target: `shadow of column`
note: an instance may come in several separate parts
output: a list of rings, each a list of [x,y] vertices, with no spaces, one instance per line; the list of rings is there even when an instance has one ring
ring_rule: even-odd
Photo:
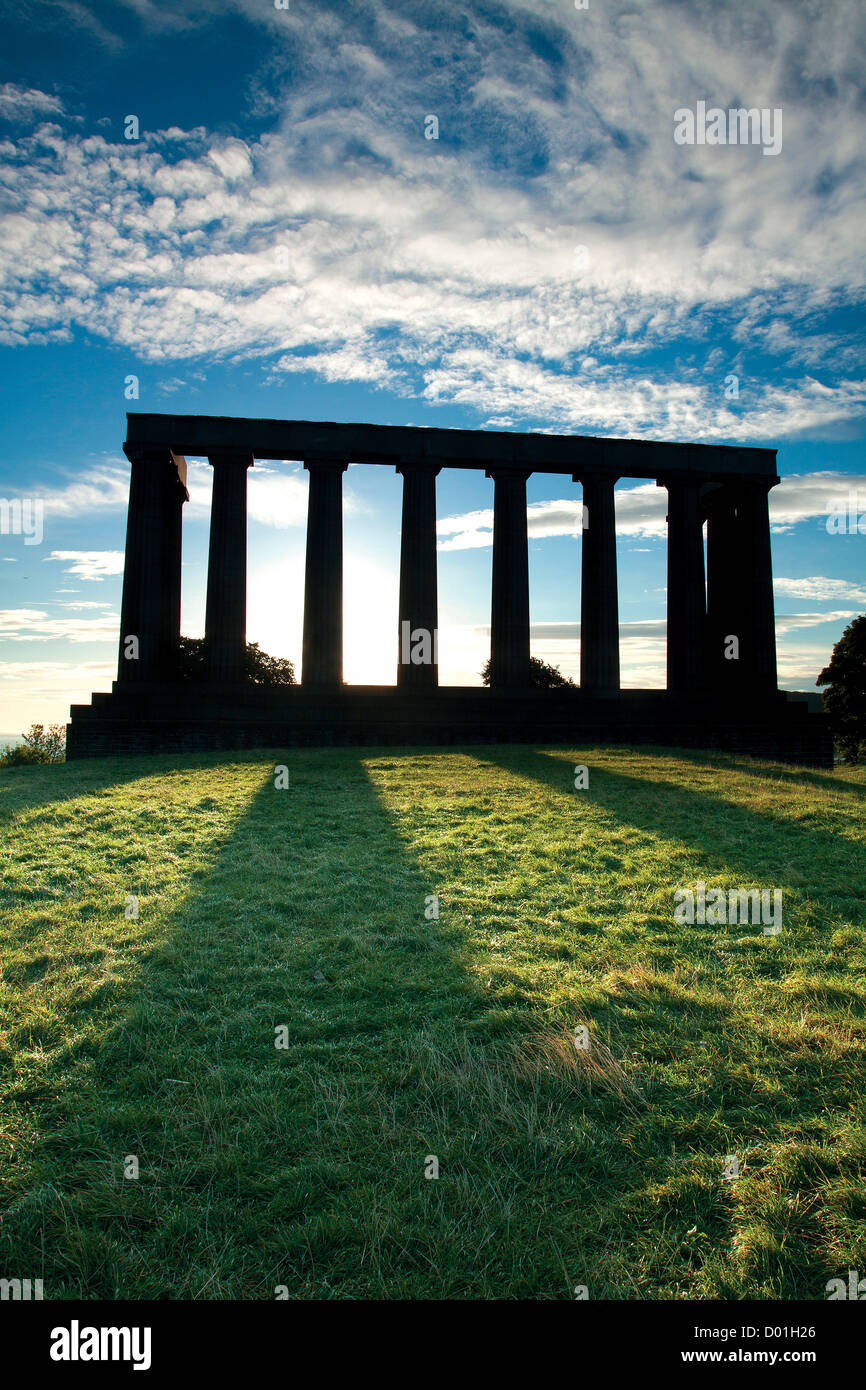
[[[633,888],[660,878],[658,855],[670,846],[712,872],[758,872],[753,851],[767,818],[692,788],[655,783],[610,764],[592,774],[590,797],[600,816],[594,834],[568,849],[574,802],[568,754],[509,747],[443,754],[345,750],[197,757],[105,764],[78,764],[92,797],[51,802],[38,778],[18,891],[42,873],[17,931],[18,955],[6,964],[11,1047],[0,1058],[16,1164],[8,1170],[2,1213],[5,1274],[44,1278],[47,1298],[272,1298],[278,1286],[297,1298],[570,1298],[581,1283],[596,1297],[822,1296],[823,1256],[813,1207],[788,1211],[785,1173],[764,1201],[720,1179],[725,1145],[748,1147],[756,1169],[793,1135],[815,1134],[814,1165],[847,1175],[848,1157],[827,1151],[822,1115],[855,1103],[860,1088],[834,1052],[808,1054],[813,1034],[773,1036],[769,1018],[743,1016],[733,985],[741,966],[758,978],[784,979],[778,945],[727,960],[706,930],[675,938],[655,901],[615,939],[606,931],[635,909],[609,893],[598,912],[580,887],[590,854],[599,873],[624,861],[623,826],[645,850]],[[745,1286],[730,1253],[733,1239],[759,1223],[782,1250],[752,1254]],[[793,857],[803,865],[818,844],[840,875],[848,859],[837,837],[807,830]],[[589,1022],[598,1044],[591,1066],[570,1044],[576,1023]],[[821,1019],[832,1002],[826,979],[807,1006]],[[125,893],[141,892],[139,922],[123,921]],[[288,789],[274,787],[274,765],[288,767]],[[138,1158],[139,1178],[123,1177],[127,1156]],[[782,867],[762,850],[761,873]]]

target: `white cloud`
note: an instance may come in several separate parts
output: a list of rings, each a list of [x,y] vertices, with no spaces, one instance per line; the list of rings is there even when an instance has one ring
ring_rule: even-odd
[[[55,600],[51,601],[42,600],[43,604],[47,602],[49,606],[55,606],[75,611],[109,609],[113,606],[108,602]],[[58,593],[69,592],[65,590],[61,589],[54,591]]]
[[[830,578],[822,576],[814,576],[802,578],[775,577],[774,582],[775,595],[817,601],[840,599],[846,599],[853,602],[866,602],[866,589],[847,580]]]
[[[14,609],[0,610],[0,640],[22,642],[46,641],[59,639],[77,643],[118,641],[119,627],[119,615],[109,612],[92,619],[52,617],[42,609]]]
[[[129,479],[129,464],[123,463],[100,463],[89,468],[60,487],[36,489],[35,495],[43,501],[44,513],[49,522],[53,518],[63,518],[96,515],[105,512],[125,509],[128,497]]]
[[[281,471],[269,465],[256,464],[249,474],[248,489],[248,514],[251,520],[280,529],[296,526],[306,526],[307,516],[308,484],[307,474],[301,469],[296,467],[290,472]]]
[[[247,491],[247,513],[250,521],[278,529],[307,525],[308,474],[298,463],[256,462],[248,472]],[[211,465],[203,461],[190,459],[188,463],[188,489],[191,500],[184,507],[185,520],[205,519],[210,517],[213,476]],[[351,492],[347,488],[344,492],[344,512],[348,513],[354,507]]]
[[[234,139],[215,145],[209,150],[208,158],[227,183],[249,178],[252,173],[252,164],[247,146],[242,141]]]
[[[35,489],[33,495],[43,502],[46,524],[57,518],[85,518],[109,512],[126,513],[129,488],[129,464],[99,463],[60,487]],[[259,462],[250,470],[248,478],[248,515],[252,521],[279,529],[306,524],[308,482],[306,473],[299,464]],[[48,557],[68,563],[67,572],[89,580],[123,572],[122,551],[87,552],[57,550]],[[190,459],[188,465],[188,486],[190,501],[183,510],[186,519],[209,518],[212,487],[212,468],[202,460]],[[357,509],[357,502],[348,486],[344,493],[344,510],[347,514]]]
[[[124,552],[115,550],[101,551],[71,551],[52,551],[46,559],[59,561],[64,564],[64,572],[85,580],[99,581],[107,577],[123,574]]]
[[[279,13],[255,0],[236,0],[235,9],[268,27],[272,66],[255,89],[269,128],[257,139],[240,140],[204,130],[145,132],[134,148],[45,126],[9,154],[2,293],[3,342],[55,341],[81,329],[161,363],[203,357],[270,357],[274,373],[301,371],[423,394],[429,401],[460,404],[492,418],[581,431],[683,438],[776,439],[805,431],[832,431],[866,415],[866,390],[854,341],[836,326],[838,313],[863,302],[864,278],[860,244],[866,173],[858,152],[863,8],[854,0],[839,0],[815,25],[805,10],[788,9],[782,22],[770,0],[755,0],[745,18],[734,4],[640,6],[612,0],[588,18],[545,0],[503,0],[509,22],[478,12],[467,32],[460,0],[441,0],[434,19],[421,10],[409,22],[373,6]],[[721,104],[785,105],[783,155],[768,161],[758,149],[674,146],[673,111],[708,95]],[[174,21],[189,26],[212,17],[181,3]],[[732,369],[740,376],[740,398],[726,401],[723,378]],[[423,139],[427,110],[441,118],[440,140]],[[674,346],[682,356],[660,368],[659,348]],[[139,6],[143,23],[156,24],[149,5]],[[303,43],[304,64],[294,61],[294,43]]]
[[[802,475],[792,475],[784,479],[768,494],[772,529],[781,533],[802,522],[832,516],[834,507],[847,506],[852,495],[860,498],[861,511],[866,512],[866,476],[828,471]],[[631,487],[618,487],[615,493],[616,529],[619,536],[665,540],[666,536],[667,490],[652,482],[644,482]],[[493,509],[482,509],[437,520],[438,550],[445,551],[492,547]],[[581,533],[582,500],[577,498],[558,499],[528,504],[527,523],[530,537],[575,536]],[[840,589],[826,592],[828,598],[844,592]],[[812,596],[804,589],[792,591],[804,597]],[[845,582],[827,580],[827,585]]]
[[[61,99],[36,89],[25,89],[13,83],[0,84],[0,118],[13,121],[30,121],[34,116],[43,117],[63,114],[64,108]]]
[[[821,472],[786,477],[769,495],[770,518],[774,530],[782,532],[807,519],[830,517],[840,506],[846,509],[852,494],[859,499],[860,510],[866,513],[866,474],[845,474],[829,470]]]
[[[823,613],[812,612],[776,615],[776,632],[782,634],[795,630],[811,627],[820,626],[827,623],[847,623],[857,615],[857,610],[843,610]]]
[[[652,483],[642,483],[630,488],[618,488],[616,492],[616,522],[618,535],[659,538],[666,536],[667,492]],[[530,538],[538,539],[557,536],[579,537],[582,530],[582,500],[579,494],[576,498],[559,499],[530,503],[527,508],[527,527]],[[482,509],[437,520],[437,531],[442,538],[438,543],[438,550],[447,551],[491,547],[493,535],[493,509]]]

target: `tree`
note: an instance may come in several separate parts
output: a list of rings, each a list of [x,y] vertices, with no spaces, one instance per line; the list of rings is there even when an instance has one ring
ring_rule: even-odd
[[[49,726],[47,731],[44,725],[33,724],[27,734],[22,734],[23,742],[15,747],[7,746],[0,753],[0,766],[9,767],[28,764],[43,764],[63,761],[65,757],[65,726],[54,724]]]
[[[247,643],[245,654],[245,676],[252,684],[267,686],[291,685],[296,684],[294,665],[289,659],[275,657],[262,651],[256,643]]]
[[[823,696],[825,707],[831,718],[835,740],[839,751],[848,763],[857,763],[866,759],[866,615],[860,615],[848,626],[834,648],[830,663],[819,675],[815,685],[828,687]]]
[[[246,643],[243,678],[251,684],[270,687],[296,684],[294,665],[290,660],[272,656],[262,651],[257,643]],[[206,679],[204,639],[198,638],[180,637],[178,651],[178,675],[181,680],[197,681]]]
[[[569,687],[576,688],[576,683],[570,678],[564,676],[558,668],[551,665],[536,657],[529,657],[530,674],[529,683],[533,687],[550,688],[560,688]],[[480,672],[484,686],[490,686],[490,671],[491,663],[489,658]]]

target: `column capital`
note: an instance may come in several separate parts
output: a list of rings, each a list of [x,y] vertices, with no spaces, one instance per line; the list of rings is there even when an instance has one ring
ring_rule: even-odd
[[[581,467],[572,474],[572,481],[584,484],[588,482],[593,483],[609,482],[612,488],[622,475],[621,474],[589,464]]]
[[[782,480],[779,476],[773,476],[746,474],[730,481],[759,493],[764,491],[766,494]]]
[[[187,465],[185,457],[174,452],[167,446],[128,446],[124,444],[124,451],[131,464],[136,465],[167,466],[174,469],[176,480],[182,491],[182,501],[189,501],[189,495],[187,487]]]
[[[495,480],[498,478],[509,479],[524,483],[533,473],[534,469],[519,466],[505,463],[507,464],[494,464],[485,470],[485,477]]]
[[[708,480],[705,474],[696,473],[684,470],[671,470],[658,475],[656,481],[657,486],[669,489],[677,489],[694,488],[698,490],[707,484]]]
[[[303,462],[304,468],[309,471],[322,471],[328,469],[337,469],[342,473],[348,468],[350,460],[338,455],[317,454],[307,456]]]
[[[176,457],[168,445],[160,446],[135,444],[131,445],[124,443],[123,449],[128,461],[137,463],[149,461],[156,462],[167,462]]]
[[[394,466],[397,473],[404,476],[408,473],[416,473],[437,476],[444,465],[440,459],[421,456],[406,456],[399,459]]]
[[[251,453],[227,450],[210,452],[207,456],[208,461],[212,467],[234,465],[246,468],[254,466],[254,457]]]

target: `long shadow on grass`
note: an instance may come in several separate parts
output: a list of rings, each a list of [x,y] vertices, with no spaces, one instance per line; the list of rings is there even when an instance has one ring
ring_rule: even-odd
[[[763,1188],[729,1187],[729,1207],[740,1206],[740,1253],[771,1297],[820,1297],[824,1278],[837,1272],[828,1251],[828,1233],[836,1222],[847,1234],[862,1205],[835,1198],[825,1207],[815,1194],[823,1185],[853,1183],[863,1158],[863,1142],[855,1142],[864,1055],[863,998],[847,968],[858,943],[831,941],[834,909],[863,925],[862,843],[733,802],[724,792],[725,768],[719,768],[719,785],[695,787],[661,778],[648,757],[646,777],[632,775],[610,762],[590,768],[589,791],[575,792],[572,781],[573,754],[512,748],[477,750],[477,760],[548,791],[548,804],[591,805],[607,813],[599,828],[599,856],[620,829],[636,829],[659,858],[655,882],[670,876],[670,891],[660,911],[658,896],[624,943],[625,966],[614,972],[592,1011],[594,1025],[620,1058],[631,1057],[637,1089],[644,1071],[645,1115],[632,1127],[629,1141],[652,1154],[653,1140],[674,1142],[681,1153],[738,1152],[754,1172],[763,1169]],[[701,879],[737,886],[781,886],[788,907],[787,934],[768,941],[759,926],[676,926],[673,921],[673,888]],[[584,921],[582,941],[602,942],[621,916],[606,905],[596,924]],[[731,1270],[716,1271],[720,1296],[745,1296]],[[645,1206],[646,1193],[624,1194],[618,1215],[625,1220]],[[563,872],[585,869],[585,847]],[[624,869],[618,843],[609,861],[617,874]],[[679,1201],[670,1185],[661,1184],[657,1199]],[[753,1232],[743,1244],[743,1216]],[[698,1221],[699,1240],[706,1237],[706,1224]]]
[[[30,1059],[11,1079],[8,1114],[22,1154],[1,1220],[4,1264],[45,1281],[47,1298],[271,1298],[283,1287],[290,1297],[563,1297],[583,1271],[595,1221],[586,1180],[629,1166],[606,1141],[575,1136],[575,1083],[570,1069],[519,1047],[522,1022],[493,1005],[467,963],[462,927],[450,921],[446,898],[437,921],[431,898],[441,887],[421,870],[358,752],[284,754],[291,780],[287,790],[274,787],[273,766],[177,760],[202,781],[184,824],[186,893],[170,914],[143,902],[141,949],[89,989],[86,962],[74,991],[58,991],[51,1035],[16,1039]],[[250,794],[231,828],[199,834],[195,825],[219,804],[218,776],[250,780]],[[178,871],[175,841],[154,839],[151,852],[167,873]],[[97,941],[110,954],[116,942],[108,921]],[[412,805],[411,772],[397,797]]]
[[[701,853],[705,876],[722,869],[738,874],[737,884],[759,877],[763,886],[802,887],[818,867],[823,877],[832,877],[840,894],[863,896],[863,846],[861,841],[844,840],[833,830],[823,830],[794,819],[780,820],[771,808],[764,811],[738,803],[726,795],[726,780],[745,771],[755,778],[761,776],[757,769],[684,758],[703,773],[719,773],[714,788],[709,788],[706,776],[700,789],[660,777],[653,768],[654,758],[647,756],[647,776],[633,776],[611,762],[590,769],[589,790],[583,794],[621,822],[654,837],[670,838]],[[540,784],[564,799],[573,799],[572,756],[568,751],[545,752],[506,747],[477,750],[479,762],[489,762]],[[665,750],[655,750],[660,761],[681,755]],[[764,777],[770,787],[777,778],[777,768]],[[826,808],[828,820],[833,808]]]
[[[274,1296],[274,1287],[287,1277],[294,1295],[325,1265],[336,1285],[364,1265],[363,1243],[337,1272],[320,1252],[331,1238],[338,1247],[347,1220],[328,1215],[359,1183],[359,1168],[387,1161],[381,1126],[395,1122],[403,1085],[411,1096],[409,1041],[432,1025],[451,1027],[474,1011],[473,993],[455,955],[455,942],[423,914],[431,889],[405,857],[357,755],[290,755],[290,788],[275,788],[272,763],[259,769],[262,784],[227,836],[201,847],[183,868],[189,888],[181,907],[146,933],[147,951],[107,989],[83,990],[53,1021],[53,1039],[20,1036],[21,1049],[69,1037],[34,1082],[32,1067],[10,1096],[22,1129],[38,1132],[31,1177],[3,1219],[3,1236],[17,1266],[39,1270],[51,1296],[134,1297]],[[407,1154],[402,1186],[423,1176],[425,1152]],[[84,779],[88,790],[116,783],[118,769],[106,766]],[[390,1118],[380,1103],[365,1105],[387,1074],[392,1085]],[[180,760],[185,771],[200,769],[205,790],[212,760]]]
[[[866,800],[866,784],[848,777],[835,775],[832,770],[814,770],[801,767],[790,767],[779,764],[766,765],[747,757],[738,757],[733,754],[687,750],[676,750],[676,758],[701,768],[718,767],[720,771],[727,771],[772,783],[783,783],[791,786],[810,787],[820,790],[846,793],[859,800]],[[659,750],[660,754],[670,754],[670,750]]]
[[[704,1273],[729,1245],[733,1189],[722,1181],[718,1158],[732,1129],[747,1132],[752,1097],[728,1047],[731,1015],[725,999],[688,998],[660,972],[624,976],[596,1016],[597,1031],[618,1049],[593,1071],[552,1036],[537,1027],[549,1001],[529,983],[509,1001],[488,988],[460,908],[486,889],[483,858],[467,854],[457,876],[438,881],[439,859],[414,835],[419,760],[391,750],[386,758],[347,752],[285,754],[291,787],[275,789],[272,763],[177,760],[202,775],[199,800],[188,809],[186,890],[176,909],[145,924],[144,949],[112,984],[64,998],[60,1043],[10,1090],[28,1175],[14,1180],[0,1231],[8,1272],[45,1278],[47,1297],[273,1298],[284,1287],[289,1297],[567,1297],[582,1283],[597,1297],[756,1296],[761,1290],[816,1297],[813,1230],[786,1229],[786,1256],[758,1261],[751,1284],[726,1267]],[[502,767],[545,781],[562,775],[538,754],[472,750],[464,800],[456,794],[447,818],[471,847],[473,779]],[[224,794],[210,780],[250,778],[240,813],[228,829],[201,830]],[[653,824],[637,786],[626,787],[631,815]],[[623,810],[612,781],[598,777],[593,792]],[[154,844],[167,872],[175,849]],[[775,1238],[783,1223],[761,1211]],[[441,894],[438,921],[430,897]]]

